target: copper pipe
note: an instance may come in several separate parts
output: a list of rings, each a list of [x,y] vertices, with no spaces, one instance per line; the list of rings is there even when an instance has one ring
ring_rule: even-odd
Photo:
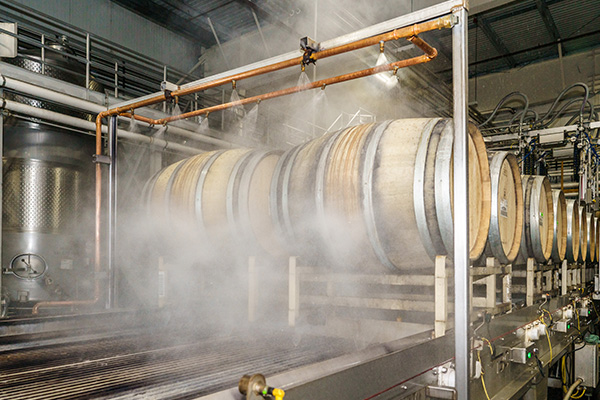
[[[135,119],[136,120],[144,122],[150,125],[155,125],[156,120],[146,117],[135,114],[129,113],[122,113],[117,115],[121,116]]]
[[[230,108],[235,106],[248,104],[279,97],[316,88],[356,79],[388,71],[428,62],[437,56],[437,50],[416,36],[407,39],[425,52],[427,54],[405,60],[398,61],[393,63],[379,66],[334,77],[321,80],[305,85],[297,86],[246,98],[238,101],[226,103],[198,110],[153,121],[153,124],[160,125],[174,121],[180,120]]]
[[[163,125],[175,121],[189,118],[216,111],[220,111],[235,106],[254,103],[303,91],[360,78],[379,73],[406,67],[430,61],[438,55],[437,50],[421,39],[416,36],[406,38],[426,53],[425,55],[380,66],[314,82],[310,84],[280,90],[239,100],[234,102],[226,103],[161,119],[152,119],[129,113],[121,113],[120,116],[128,117],[148,123],[150,125]]]
[[[434,20],[404,28],[400,28],[393,31],[329,49],[323,49],[311,55],[311,59],[316,60],[322,59],[351,51],[360,49],[384,42],[418,35],[420,33],[437,29],[448,28],[452,27],[452,16],[446,16]],[[181,96],[190,94],[229,83],[233,81],[237,81],[295,66],[302,64],[303,56],[299,57],[241,73],[219,79],[196,86],[190,88],[182,89],[172,92],[172,96]]]
[[[311,59],[318,60],[351,51],[371,46],[380,42],[391,41],[418,35],[420,33],[437,29],[452,28],[452,16],[448,15],[431,21],[402,28],[386,33],[328,49],[323,49],[311,55]],[[304,57],[300,56],[299,57],[225,77],[192,87],[178,90],[171,92],[169,96],[176,97],[187,95],[226,84],[294,66],[301,65]],[[112,109],[98,115],[104,117],[119,114],[162,102],[168,99],[167,94],[161,94],[161,95],[125,106]]]
[[[321,50],[313,54],[313,58],[316,60],[351,51],[374,45],[378,45],[381,41],[385,42],[405,38],[414,37],[421,33],[437,29],[450,28],[452,27],[452,16],[447,16],[423,23],[397,29],[393,31],[379,35],[374,36],[344,45],[328,49]]]

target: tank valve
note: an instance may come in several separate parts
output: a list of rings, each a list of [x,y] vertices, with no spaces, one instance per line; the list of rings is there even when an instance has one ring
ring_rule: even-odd
[[[245,375],[240,379],[238,387],[241,394],[245,395],[247,400],[254,400],[269,399],[282,400],[286,393],[281,389],[267,386],[265,377],[261,374],[254,374],[253,376]]]

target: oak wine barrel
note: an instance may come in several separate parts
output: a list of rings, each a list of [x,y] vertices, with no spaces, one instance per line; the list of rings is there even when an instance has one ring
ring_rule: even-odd
[[[487,244],[485,252],[486,256],[493,256],[502,264],[511,264],[519,253],[523,227],[523,199],[521,175],[516,157],[507,151],[489,153],[491,185],[491,218]]]
[[[524,222],[523,237],[521,242],[520,259],[522,261],[528,258],[534,258],[537,262],[544,263],[551,257],[554,234],[554,215],[551,185],[547,177],[543,176],[524,175],[522,178],[523,182],[524,208]]]
[[[453,128],[452,119],[421,118],[387,121],[382,123],[361,125],[326,134],[312,141],[289,150],[280,158],[271,187],[271,212],[282,235],[287,241],[290,253],[306,257],[327,258],[330,263],[365,267],[383,265],[394,271],[433,266],[431,260],[437,255],[451,255],[453,242],[452,201],[452,170]],[[487,238],[490,220],[490,184],[488,160],[482,136],[474,125],[469,125],[469,217],[470,257],[475,260],[482,254]]]

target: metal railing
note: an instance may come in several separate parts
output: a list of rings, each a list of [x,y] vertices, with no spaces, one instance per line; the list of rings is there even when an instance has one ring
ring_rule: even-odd
[[[82,64],[82,72],[67,71],[73,75],[78,75],[88,88],[91,80],[98,83],[114,97],[125,99],[142,96],[154,92],[160,88],[160,83],[166,78],[171,81],[185,81],[199,79],[196,75],[184,72],[113,42],[43,14],[10,0],[0,0],[0,22],[18,22],[17,34],[1,29],[0,34],[16,37],[19,44],[19,56],[33,60],[42,64],[41,72],[44,73],[49,52],[59,54],[69,60]],[[60,51],[48,44],[50,41],[57,42],[63,37],[67,38],[69,51]],[[22,51],[39,49],[39,57],[23,54]],[[61,69],[60,66],[52,65],[52,68]]]

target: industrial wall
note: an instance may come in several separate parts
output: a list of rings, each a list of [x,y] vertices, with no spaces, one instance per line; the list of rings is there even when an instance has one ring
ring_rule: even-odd
[[[477,106],[480,111],[492,110],[504,94],[516,91],[521,91],[526,93],[532,105],[542,105],[542,110],[546,109],[549,102],[553,101],[563,88],[577,82],[584,82],[590,87],[590,95],[599,91],[600,53],[596,50],[564,56],[561,62],[559,58],[543,61],[522,67],[470,79],[469,94],[469,103],[477,102]],[[589,99],[595,105],[600,104],[598,97],[594,96]],[[501,93],[494,88],[502,88]]]
[[[19,3],[84,30],[100,36],[179,69],[187,71],[196,63],[201,51],[200,47],[189,40],[138,15],[123,8],[108,0],[15,0]]]

